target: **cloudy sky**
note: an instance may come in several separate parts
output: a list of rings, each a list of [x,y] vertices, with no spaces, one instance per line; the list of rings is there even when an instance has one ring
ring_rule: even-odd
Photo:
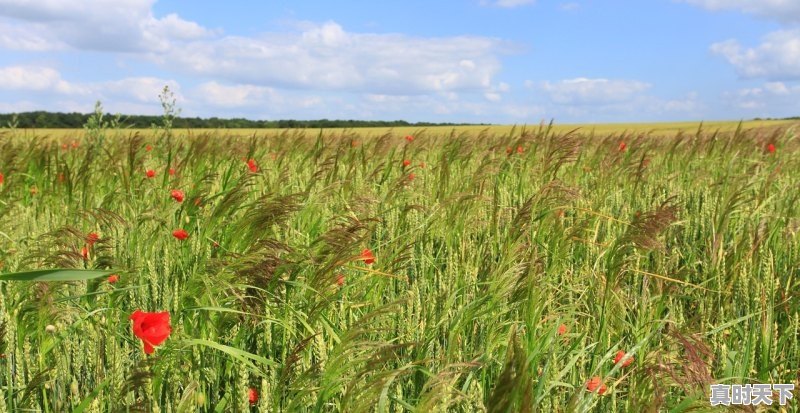
[[[160,114],[158,93],[165,84],[175,91],[184,116],[248,117],[254,119],[294,119],[339,118],[532,124],[550,118],[560,123],[585,122],[740,119],[800,115],[800,0],[468,0],[340,1],[272,0],[268,1],[108,0],[0,0],[0,113],[40,110],[90,112],[98,99],[110,113]]]

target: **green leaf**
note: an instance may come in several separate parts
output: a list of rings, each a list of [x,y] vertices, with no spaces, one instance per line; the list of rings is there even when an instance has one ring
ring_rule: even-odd
[[[112,377],[108,377],[104,381],[85,397],[79,405],[74,409],[72,413],[80,413],[84,412],[104,389],[109,385],[111,378]]]
[[[263,376],[266,375],[264,371],[260,369],[256,363],[273,368],[278,366],[278,364],[261,356],[256,355],[249,352],[208,340],[198,339],[189,339],[184,341],[185,344],[192,345],[200,345],[209,347],[220,351],[227,354],[244,365],[245,367],[258,374]]]
[[[109,275],[114,273],[114,271],[106,270],[65,269],[50,269],[46,270],[39,270],[4,274],[0,275],[0,281],[81,281],[93,279]]]

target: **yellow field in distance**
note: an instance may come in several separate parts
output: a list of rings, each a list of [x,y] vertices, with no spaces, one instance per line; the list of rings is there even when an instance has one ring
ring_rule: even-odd
[[[702,124],[698,121],[688,121],[686,122],[640,123],[575,124],[554,124],[553,129],[558,132],[565,132],[577,129],[579,132],[587,134],[593,132],[599,136],[624,133],[629,134],[646,133],[652,135],[673,136],[680,132],[695,133]],[[438,135],[447,134],[454,131],[458,134],[463,132],[476,133],[486,130],[490,133],[497,134],[509,133],[513,129],[518,132],[523,128],[530,130],[539,128],[539,124],[519,125],[440,126],[430,127],[374,127],[345,129],[341,128],[323,129],[324,134],[348,131],[363,136],[378,136],[388,133],[398,135],[417,134],[421,133]],[[80,137],[84,132],[80,129],[27,129],[17,131],[25,136],[63,138]],[[744,130],[757,128],[782,127],[800,124],[800,122],[791,120],[759,120],[741,122]],[[271,136],[287,131],[286,129],[224,129],[224,134],[230,136]],[[737,128],[739,121],[712,121],[702,122],[703,130],[707,132],[731,132]],[[212,133],[221,131],[216,129],[175,129],[176,135]],[[307,134],[318,134],[320,129],[292,129],[288,131],[303,131]],[[139,132],[145,135],[151,133],[151,129],[125,129],[126,132]]]

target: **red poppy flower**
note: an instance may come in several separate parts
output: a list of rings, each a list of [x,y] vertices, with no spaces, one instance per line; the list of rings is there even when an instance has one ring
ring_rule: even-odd
[[[356,147],[360,144],[358,143],[360,142],[353,140],[351,142],[351,147],[355,148]]]
[[[600,395],[604,394],[607,389],[606,385],[604,384],[599,376],[594,376],[586,383],[586,387],[588,391],[592,392],[596,392]]]
[[[563,335],[567,333],[567,326],[564,324],[560,324],[557,331],[558,335]]]
[[[626,358],[625,359],[626,352],[623,350],[619,350],[616,354],[615,358],[614,359],[614,363],[618,365],[619,365],[621,361],[621,367],[626,367],[630,365],[634,360],[634,359],[632,355]],[[623,358],[625,358],[624,362]]]
[[[406,141],[411,142],[415,139],[414,136],[410,135],[406,135],[405,137]]]
[[[620,152],[624,152],[625,151],[627,146],[625,142],[623,141],[622,140],[619,144],[619,150]]]
[[[100,239],[99,235],[96,233],[92,232],[88,234],[87,233],[86,241],[87,243],[90,247]]]
[[[513,151],[514,150],[510,147],[509,146],[506,150],[506,153],[510,155]]]
[[[119,276],[117,274],[113,274],[108,277],[108,281],[110,284],[114,284],[115,283],[119,280]]]
[[[411,162],[411,161],[407,159],[402,161],[404,162],[402,163],[404,167],[406,167],[410,166]]]
[[[68,149],[68,145],[65,143],[61,145],[62,150],[66,150]]]
[[[147,178],[154,178],[156,174],[156,172],[154,170],[150,169],[146,171],[146,174]]]
[[[174,176],[175,174],[176,173],[174,168],[169,168],[169,171],[168,172],[170,176]]]
[[[522,154],[524,152],[524,148],[522,146],[518,146],[517,149],[517,153]]]
[[[414,173],[410,173],[408,176],[408,180],[411,181],[413,181],[415,179],[415,175]]]
[[[189,235],[188,232],[183,229],[177,229],[172,232],[173,236],[179,240],[183,241],[183,240],[187,239]]]
[[[79,144],[80,143],[76,140],[75,139],[72,143],[72,148],[78,148]]]
[[[247,165],[249,169],[252,173],[254,173],[258,171],[258,167],[254,159],[250,159],[247,161]]]
[[[3,173],[0,173],[0,184],[3,184],[4,182],[4,177]]]
[[[153,147],[152,146],[148,144],[147,146],[146,144],[145,150],[148,152],[152,151]]]
[[[160,312],[144,312],[137,310],[128,318],[134,322],[132,327],[134,335],[143,341],[145,354],[152,354],[154,351],[154,346],[160,345],[167,339],[171,332],[170,319],[170,315],[168,311]]]
[[[249,403],[252,405],[256,404],[259,398],[259,395],[256,389],[251,387],[250,389],[249,387],[248,395]]]
[[[336,284],[341,287],[342,286],[344,285],[345,279],[344,275],[340,273],[338,274],[336,274]]]
[[[366,264],[370,265],[374,263],[375,262],[375,258],[371,250],[367,248],[362,251],[361,256],[361,260],[363,260]]]
[[[175,190],[171,190],[171,196],[175,201],[180,202],[178,203],[183,202],[184,198],[184,192],[180,190],[174,189]]]
[[[88,246],[84,245],[81,250],[81,255],[83,256],[84,260],[88,260],[89,256]]]
[[[767,151],[770,153],[774,153],[776,149],[775,145],[771,143],[767,145]]]

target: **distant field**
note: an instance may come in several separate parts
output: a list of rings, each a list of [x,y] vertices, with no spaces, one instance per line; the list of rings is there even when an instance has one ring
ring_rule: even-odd
[[[593,132],[598,135],[621,134],[619,133],[636,134],[647,133],[653,135],[675,136],[678,132],[695,133],[702,124],[698,121],[689,121],[685,122],[653,123],[619,123],[597,124],[553,124],[553,132],[562,133],[577,129],[581,132],[588,133]],[[526,125],[458,126],[388,128],[384,127],[347,129],[337,128],[324,130],[325,133],[337,133],[348,130],[363,136],[380,136],[390,132],[399,135],[413,134],[418,135],[422,133],[433,135],[440,135],[454,130],[458,133],[475,133],[485,131],[494,134],[507,134],[514,129],[518,131],[523,128],[530,130],[540,128],[539,124]],[[309,135],[319,133],[320,129],[226,129],[225,135],[241,136],[264,135],[273,135],[287,132],[291,133],[302,131]],[[778,120],[744,121],[741,126],[745,129],[750,129],[785,126],[800,123],[796,121]],[[31,136],[50,136],[55,137],[72,136],[79,130],[73,129],[28,129],[23,132]],[[733,131],[739,126],[739,121],[715,121],[702,123],[703,130],[710,132],[716,131],[725,132]],[[192,133],[197,134],[214,132],[214,129],[193,129]],[[177,129],[178,134],[186,133],[187,129]],[[139,129],[142,133],[149,134],[150,129]]]

